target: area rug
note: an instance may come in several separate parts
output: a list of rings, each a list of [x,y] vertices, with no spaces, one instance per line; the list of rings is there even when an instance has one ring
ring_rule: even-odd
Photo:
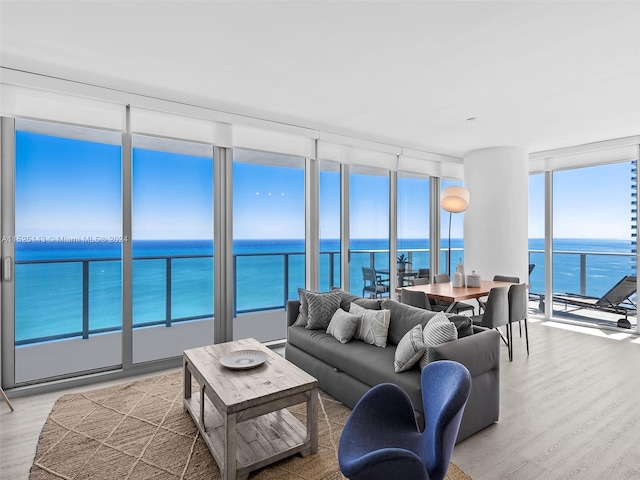
[[[182,371],[178,371],[125,384],[61,396],[55,404],[41,432],[33,465],[30,472],[30,480],[77,479],[113,480],[118,479],[189,480],[220,479],[220,472],[191,418],[182,408]],[[337,449],[340,435],[351,410],[322,392],[319,413],[319,453],[304,458],[296,455],[252,473],[249,480],[305,480],[342,479],[337,462]],[[467,480],[471,478],[451,463],[446,479],[453,480]],[[305,405],[301,404],[288,409],[302,421],[306,421]]]

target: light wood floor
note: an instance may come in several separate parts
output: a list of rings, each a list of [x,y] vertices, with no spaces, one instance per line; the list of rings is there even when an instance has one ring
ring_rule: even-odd
[[[640,479],[640,341],[638,337],[625,333],[530,320],[530,357],[526,356],[525,340],[516,336],[514,343],[514,360],[510,363],[503,344],[501,355],[501,409],[499,422],[458,444],[451,459],[474,479],[557,479],[576,478],[592,480],[599,479]]]
[[[506,347],[502,346],[501,383],[501,416],[499,422],[457,445],[452,460],[476,480],[524,479],[640,479],[640,339],[628,334],[530,320],[531,355],[527,358],[524,340],[516,336],[514,344],[514,362],[508,362]],[[4,403],[0,401],[0,478],[14,480],[27,479],[40,431],[56,399],[62,394],[97,387],[93,385],[11,400],[17,410],[12,414]]]

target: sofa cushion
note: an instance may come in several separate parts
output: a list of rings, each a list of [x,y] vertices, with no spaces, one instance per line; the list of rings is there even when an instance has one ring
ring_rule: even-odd
[[[386,347],[390,318],[390,314],[389,310],[374,310],[366,309],[352,302],[349,313],[360,316],[360,319],[354,337],[367,343],[381,347]]]
[[[382,383],[395,383],[408,393],[415,407],[422,411],[420,372],[419,368],[412,368],[399,374],[395,373],[394,362],[396,347],[390,345],[386,348],[382,348],[356,340],[353,340],[346,344],[341,343],[333,337],[320,330],[312,330],[293,326],[288,328],[288,343],[298,348],[332,366],[337,370],[355,378],[368,385],[372,386]]]
[[[340,303],[341,295],[336,292],[320,293],[306,292],[306,297],[308,308],[306,329],[321,329],[326,330],[334,313],[340,308]]]
[[[419,361],[420,367],[423,368],[433,360],[430,354],[430,348],[448,342],[452,341],[457,339],[457,330],[454,324],[448,319],[444,313],[438,312],[427,324],[424,328],[423,335],[423,340],[425,348],[425,351]]]
[[[398,344],[396,349],[394,361],[394,368],[396,373],[399,373],[409,369],[422,357],[425,351],[425,346],[423,342],[423,333],[421,325],[417,325],[408,331]]]
[[[360,321],[360,317],[349,313],[340,308],[334,313],[334,314],[327,328],[326,333],[331,335],[342,343],[347,343],[353,338],[355,331]]]

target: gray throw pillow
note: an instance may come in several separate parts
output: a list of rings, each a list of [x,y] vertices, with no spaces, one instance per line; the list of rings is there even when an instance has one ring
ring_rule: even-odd
[[[326,333],[331,335],[342,343],[347,343],[353,338],[354,334],[360,320],[359,316],[351,314],[345,311],[340,307],[334,314],[329,324]]]
[[[336,292],[321,293],[305,292],[307,303],[307,324],[305,328],[310,329],[326,329],[328,326],[334,314],[340,306],[341,294]]]
[[[294,326],[306,327],[307,323],[308,307],[306,293],[313,293],[299,287],[298,289],[299,299],[300,303],[298,316],[294,324]]]
[[[425,346],[423,342],[423,333],[421,324],[418,324],[408,331],[400,341],[396,349],[394,360],[394,370],[397,373],[410,369],[423,355],[425,351]]]
[[[423,330],[423,342],[425,346],[425,352],[420,359],[420,369],[424,368],[431,361],[430,356],[430,349],[440,344],[455,340],[458,338],[458,333],[455,324],[450,321],[444,313],[438,312],[425,326]]]
[[[334,286],[331,290],[336,292],[340,292],[342,296],[341,303],[341,308],[346,311],[349,311],[350,305],[352,302],[366,309],[379,310],[381,309],[381,305],[382,299],[371,299],[360,297],[345,291],[343,289]]]
[[[470,317],[462,315],[452,315],[448,316],[449,320],[456,325],[456,328],[458,332],[458,338],[462,338],[468,336],[473,335],[473,325]]]
[[[390,316],[389,310],[372,310],[366,309],[352,302],[349,313],[357,315],[361,318],[353,338],[365,341],[363,342],[381,347],[386,347],[387,338],[389,326]]]

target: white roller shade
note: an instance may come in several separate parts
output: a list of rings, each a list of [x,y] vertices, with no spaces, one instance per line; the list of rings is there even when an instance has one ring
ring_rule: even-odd
[[[231,125],[186,116],[140,108],[132,107],[130,112],[131,130],[134,133],[152,135],[214,144],[220,146],[230,146],[232,133]]]
[[[412,173],[416,173],[424,175],[442,177],[442,166],[445,164],[449,165],[445,169],[448,173],[447,177],[451,179],[451,174],[459,171],[462,176],[462,160],[458,158],[449,156],[414,150],[402,149],[402,153],[399,157],[398,170],[402,172]],[[454,178],[459,178],[454,175]]]
[[[1,114],[5,116],[43,120],[86,126],[116,130],[125,130],[125,106],[120,104],[105,102],[72,95],[11,85],[3,84],[0,87],[0,96]]]
[[[626,137],[624,138],[600,142],[579,146],[534,153],[530,155],[530,173],[540,173],[546,170],[561,170],[628,161],[638,158],[638,145],[640,137]]]
[[[244,125],[233,125],[233,147],[262,151],[315,159],[315,138],[256,127]]]
[[[397,170],[398,162],[397,157],[401,150],[399,147],[330,134],[321,134],[318,143],[318,158],[321,160],[328,160],[347,164],[362,165],[393,171]]]

